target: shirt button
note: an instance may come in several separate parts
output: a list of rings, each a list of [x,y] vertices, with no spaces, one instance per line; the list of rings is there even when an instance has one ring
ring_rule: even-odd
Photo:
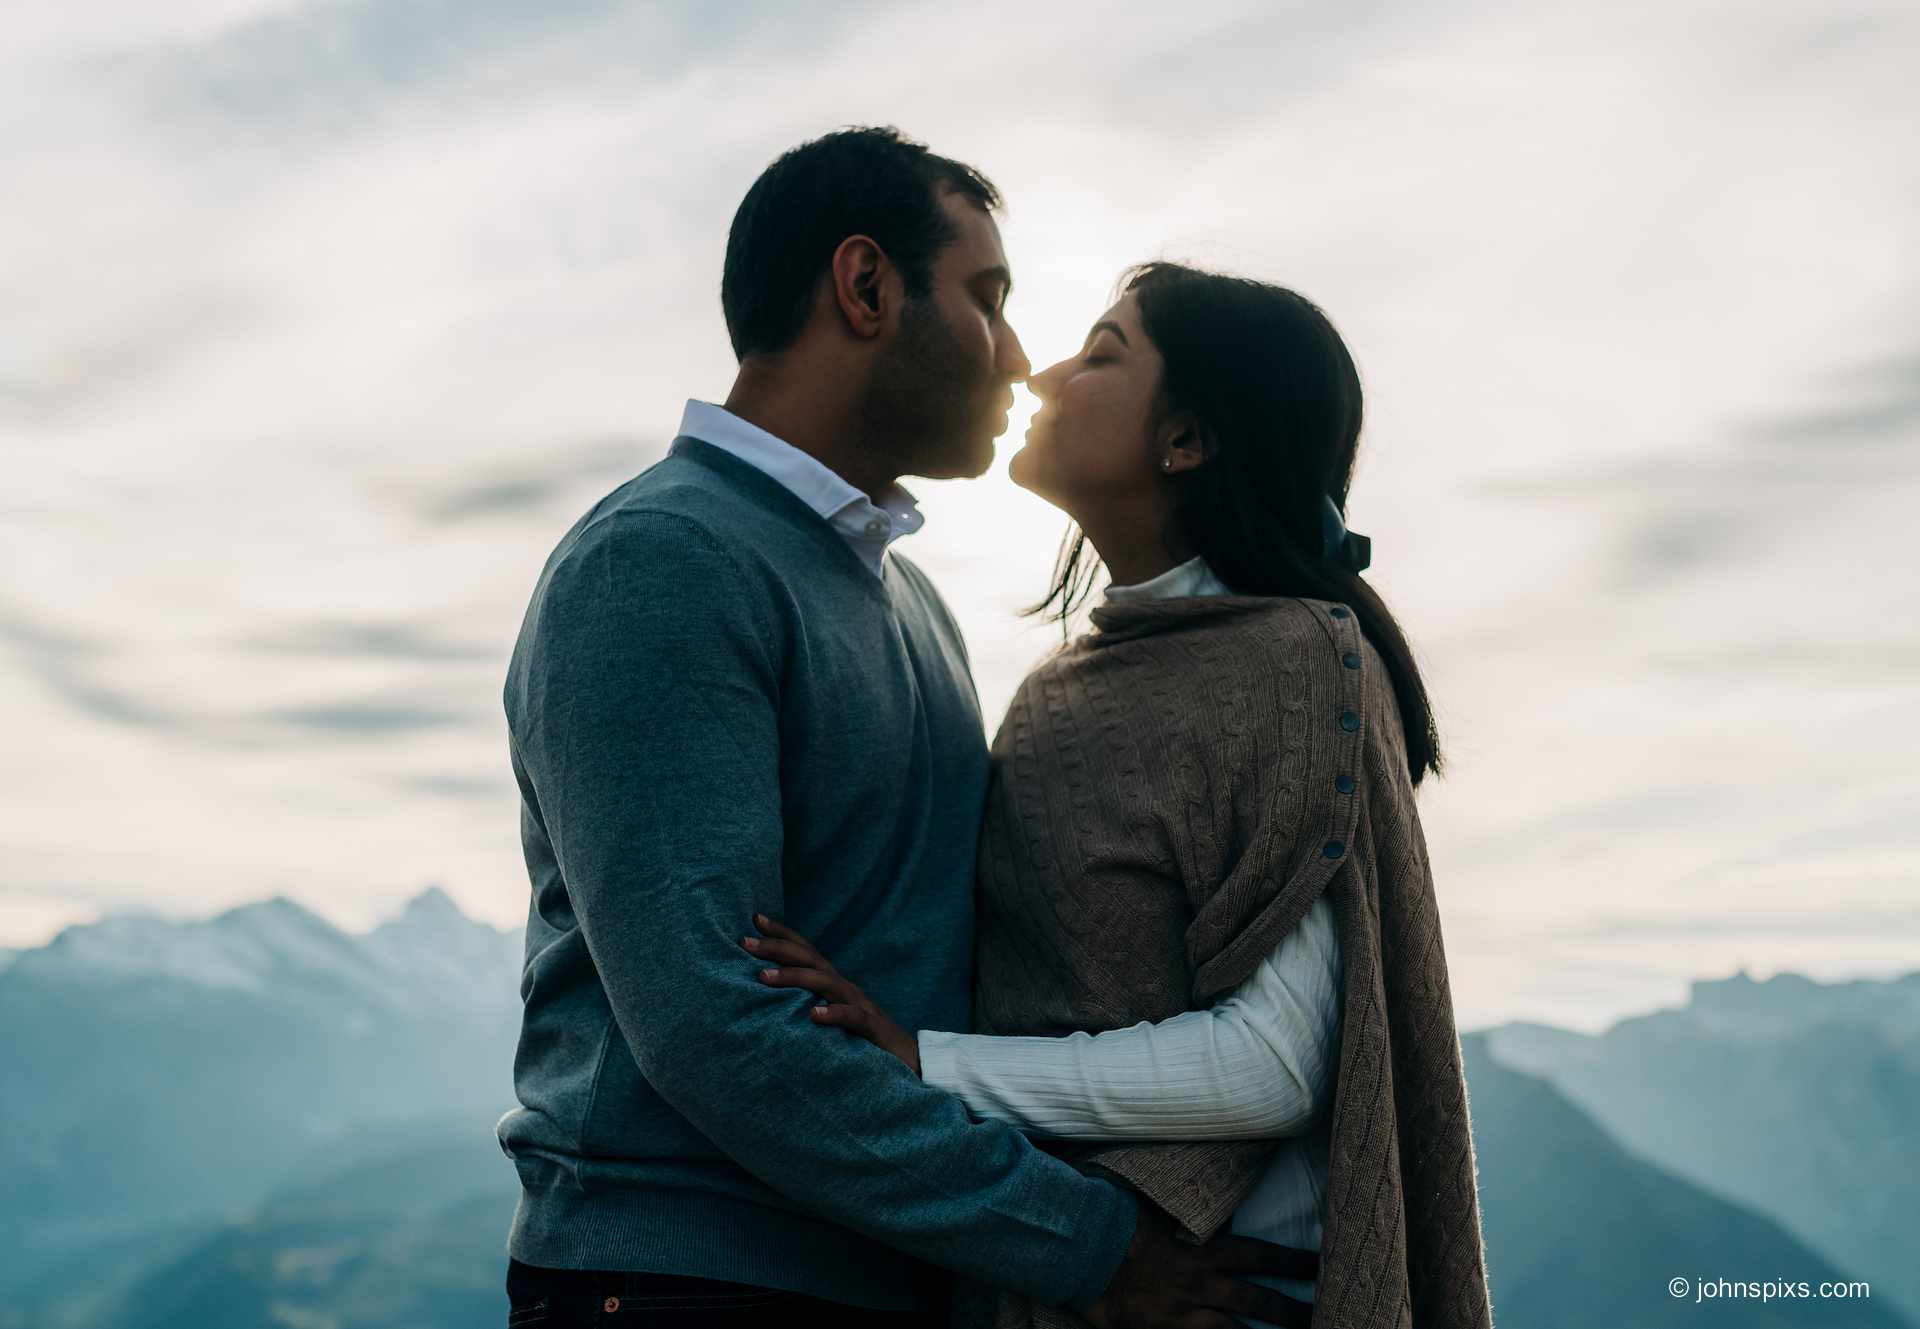
[[[1343,794],[1352,793],[1356,786],[1354,778],[1349,775],[1343,774],[1337,777],[1335,782],[1337,791]]]
[[[1336,840],[1327,842],[1323,848],[1323,855],[1329,859],[1337,859],[1343,856],[1346,846],[1341,842]]]
[[[1357,653],[1349,652],[1342,655],[1342,661],[1345,667],[1352,669],[1359,669],[1361,662],[1361,658]]]
[[[864,529],[867,535],[874,536],[881,534],[883,527],[883,523],[877,519],[868,521]]]
[[[1330,616],[1336,619],[1344,619],[1350,616],[1350,612],[1346,607],[1337,605],[1329,610]]]
[[[1349,710],[1342,713],[1339,718],[1340,727],[1349,732],[1357,731],[1360,722],[1358,715],[1353,711]]]
[[[619,1297],[607,1297],[603,1303],[603,1311],[610,1314],[618,1311],[621,1303]]]

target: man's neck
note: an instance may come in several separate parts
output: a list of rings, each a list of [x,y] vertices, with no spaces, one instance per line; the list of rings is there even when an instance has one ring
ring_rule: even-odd
[[[834,376],[773,372],[743,365],[723,405],[729,412],[815,458],[877,503],[899,478],[882,460],[877,460],[859,431],[858,412],[847,402],[794,385],[796,381],[833,382]]]

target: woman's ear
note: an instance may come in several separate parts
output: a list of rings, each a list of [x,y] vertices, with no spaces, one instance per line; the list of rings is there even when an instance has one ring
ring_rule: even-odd
[[[1197,418],[1188,412],[1176,412],[1169,417],[1160,432],[1159,467],[1162,474],[1171,475],[1194,469],[1208,461],[1211,455],[1203,430]]]

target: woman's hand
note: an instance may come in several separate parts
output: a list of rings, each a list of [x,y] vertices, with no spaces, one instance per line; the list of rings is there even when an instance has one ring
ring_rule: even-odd
[[[764,936],[743,938],[742,945],[751,954],[778,967],[762,969],[759,980],[770,986],[804,988],[827,1001],[811,1009],[815,1023],[836,1026],[869,1041],[902,1061],[918,1077],[921,1073],[916,1035],[905,1030],[856,985],[840,974],[803,935],[758,913],[753,920]]]

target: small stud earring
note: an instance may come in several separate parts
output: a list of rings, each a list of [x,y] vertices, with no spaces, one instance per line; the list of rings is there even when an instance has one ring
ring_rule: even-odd
[[[1170,471],[1173,463],[1171,458],[1164,458],[1162,464],[1163,470]]]

